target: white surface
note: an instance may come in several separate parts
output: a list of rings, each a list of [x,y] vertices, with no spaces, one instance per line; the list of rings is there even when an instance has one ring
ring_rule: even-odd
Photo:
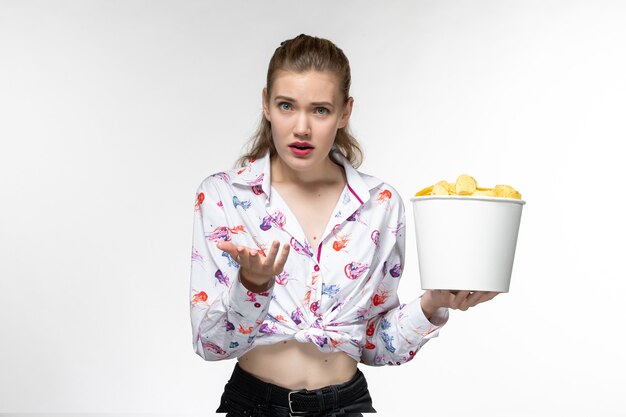
[[[623,1],[507,0],[383,2],[343,1],[204,2],[188,1],[6,1],[0,1],[0,232],[0,412],[212,414],[234,362],[205,363],[192,352],[188,306],[191,230],[195,188],[204,176],[232,165],[261,115],[261,91],[269,58],[281,41],[303,32],[331,38],[348,54],[353,70],[353,129],[367,151],[363,171],[384,178],[408,199],[426,184],[468,173],[481,184],[511,183],[527,201],[519,234],[511,292],[466,312],[453,311],[439,338],[429,342],[413,361],[400,367],[364,368],[380,416],[417,415],[442,416],[624,416],[626,409],[622,399],[626,378],[623,329],[625,204],[622,142],[626,136],[626,5]],[[399,298],[407,301],[420,294],[415,242],[410,236]],[[415,227],[409,214],[407,229]]]
[[[415,226],[415,234],[421,289],[439,289],[508,292],[510,284],[516,246],[523,206],[525,202],[508,199],[446,196],[433,196],[429,197],[411,197],[411,203]]]

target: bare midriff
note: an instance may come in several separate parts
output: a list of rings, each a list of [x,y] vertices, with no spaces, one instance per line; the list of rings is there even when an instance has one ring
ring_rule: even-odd
[[[264,381],[290,389],[306,389],[311,390],[320,388],[328,385],[339,384],[349,381],[355,374],[357,370],[357,363],[353,358],[342,352],[322,352],[313,343],[302,343],[295,340],[289,340],[270,345],[261,345],[254,348],[238,359],[239,365],[245,371]]]

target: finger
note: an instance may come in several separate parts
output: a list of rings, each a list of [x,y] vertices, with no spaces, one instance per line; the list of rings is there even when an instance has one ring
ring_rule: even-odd
[[[455,309],[459,309],[461,305],[465,300],[471,291],[463,290],[457,293],[454,297],[451,308]]]
[[[263,264],[262,255],[258,249],[254,248],[244,248],[244,253],[246,253],[248,263],[248,267],[253,271],[262,273],[263,268]]]
[[[246,268],[249,266],[248,257],[248,251],[242,246],[237,246],[237,257],[236,261],[239,263],[242,268]]]
[[[480,303],[491,300],[492,299],[496,297],[499,293],[500,292],[488,291],[486,293],[485,291],[481,297],[481,300],[478,302]]]
[[[267,256],[266,259],[267,264],[271,266],[274,265],[275,259],[277,254],[280,247],[280,242],[275,240],[276,241],[273,241]]]
[[[241,254],[247,252],[247,248],[243,246],[238,246],[230,241],[219,241],[216,246],[220,249],[228,253],[237,263],[241,265],[245,261]]]
[[[447,300],[447,304],[451,309],[454,304],[455,302],[455,297],[456,297],[459,291],[457,290],[442,290],[442,296],[446,298]]]
[[[471,307],[473,307],[481,302],[482,297],[483,297],[485,292],[483,291],[474,291],[467,297],[463,304],[463,307],[466,307],[464,311]]]
[[[474,300],[472,300],[472,304],[468,307],[472,307],[482,303],[491,299],[496,295],[499,293],[495,292],[484,291],[481,291],[474,293],[479,295],[478,299]]]
[[[232,242],[228,241],[216,241],[216,246],[218,249],[228,253],[234,260],[237,255],[237,248]]]
[[[290,246],[288,243],[284,243],[279,257],[278,258],[277,264],[274,265],[274,275],[276,275],[282,272],[287,260],[289,252],[290,252]]]

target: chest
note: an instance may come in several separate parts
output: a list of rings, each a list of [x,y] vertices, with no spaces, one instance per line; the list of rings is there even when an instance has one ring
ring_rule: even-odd
[[[335,186],[327,188],[315,190],[301,190],[274,185],[274,189],[277,190],[283,200],[287,205],[301,227],[307,240],[312,248],[316,248],[321,240],[335,208],[336,207],[344,189],[344,185],[340,184]]]

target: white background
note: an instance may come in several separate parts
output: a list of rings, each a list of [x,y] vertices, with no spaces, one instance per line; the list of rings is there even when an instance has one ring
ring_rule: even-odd
[[[625,175],[622,141],[626,138],[626,3],[619,1],[406,1],[402,2],[324,1],[117,1],[0,1],[0,412],[60,413],[81,412],[212,415],[235,361],[205,362],[192,350],[188,298],[192,221],[196,186],[209,174],[232,167],[261,115],[261,93],[270,56],[281,41],[304,33],[332,39],[351,60],[355,104],[351,124],[367,155],[361,170],[384,179],[400,191],[407,207],[407,231],[414,229],[409,197],[426,185],[469,172],[483,187],[507,182],[520,190],[525,201],[510,292],[467,312],[452,311],[450,321],[413,361],[399,367],[363,367],[380,416],[625,416],[624,295]],[[420,293],[415,236],[409,232],[400,299],[406,303]]]

